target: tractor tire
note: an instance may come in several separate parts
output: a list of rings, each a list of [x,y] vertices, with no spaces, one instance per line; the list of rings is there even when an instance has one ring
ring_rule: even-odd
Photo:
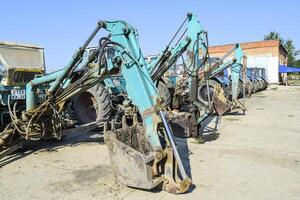
[[[198,92],[198,98],[203,101],[203,102],[208,103],[208,100],[207,87],[206,83],[202,85],[199,85]],[[217,81],[213,80],[209,80],[208,82],[209,88],[209,94],[210,100],[211,102],[214,95],[214,87],[215,89],[216,85],[220,85]]]
[[[76,119],[78,120],[79,124],[84,124],[93,122],[97,120],[97,121],[104,122],[110,119],[111,110],[110,101],[111,100],[110,95],[107,90],[103,85],[99,84],[90,89],[74,97],[72,101],[72,106]]]
[[[163,101],[162,106],[165,107],[171,106],[172,99],[170,90],[169,89],[166,84],[162,81],[159,81],[157,87],[159,93],[161,98],[162,98]]]
[[[250,97],[252,95],[254,88],[253,83],[250,81],[249,80],[246,84],[246,96]]]

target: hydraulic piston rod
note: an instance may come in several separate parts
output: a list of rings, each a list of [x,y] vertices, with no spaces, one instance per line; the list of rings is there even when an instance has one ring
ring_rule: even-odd
[[[185,170],[182,162],[178,151],[175,143],[174,136],[174,135],[167,121],[163,112],[161,111],[159,111],[159,114],[161,118],[163,123],[166,130],[167,135],[169,139],[171,147],[172,147],[175,158],[178,164],[179,170],[181,174],[183,179],[185,180],[189,178]]]

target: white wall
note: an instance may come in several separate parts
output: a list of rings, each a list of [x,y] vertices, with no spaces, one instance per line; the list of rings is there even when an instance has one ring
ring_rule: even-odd
[[[268,78],[269,83],[278,83],[278,70],[279,60],[277,56],[272,56],[272,54],[267,54],[263,55],[255,56],[247,55],[247,67],[251,68],[255,67],[264,68],[266,69],[267,80]]]

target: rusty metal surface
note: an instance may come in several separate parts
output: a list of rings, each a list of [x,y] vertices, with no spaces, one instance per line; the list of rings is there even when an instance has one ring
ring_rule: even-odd
[[[184,193],[188,191],[192,183],[191,179],[189,177],[181,180],[178,175],[178,169],[176,160],[173,155],[172,149],[171,148],[167,148],[165,151],[167,160],[166,159],[165,168],[165,177],[163,183],[162,189],[170,193],[177,194],[179,194]]]
[[[178,170],[178,163],[174,156],[174,149],[170,147],[170,142],[166,139],[166,148],[161,151],[144,151],[144,148],[141,148],[143,141],[141,141],[136,137],[132,137],[132,134],[125,132],[122,128],[116,129],[113,128],[108,130],[105,127],[104,139],[108,148],[112,167],[115,175],[120,182],[130,187],[149,190],[160,186],[164,190],[171,193],[177,194],[186,192],[190,188],[191,182],[190,176],[185,176]],[[136,128],[132,129],[132,133],[138,136],[143,129],[144,128]]]
[[[213,105],[213,107],[217,114],[220,116],[227,112],[231,109],[231,107],[226,98],[224,94],[224,93],[223,89],[219,86],[218,88],[217,84],[214,88]]]
[[[116,173],[117,178],[124,184],[128,186],[137,188],[146,189],[153,189],[163,181],[162,177],[155,177],[153,173],[152,166],[152,162],[153,164],[155,158],[154,154],[143,154],[128,146],[118,140],[113,132],[107,131],[104,135],[104,139],[107,146],[109,150],[109,154],[111,159],[111,163]]]
[[[225,104],[224,103],[224,102],[217,98],[214,98],[213,101],[213,105],[214,109],[219,116],[220,116],[224,114],[230,110],[232,108],[229,105]]]
[[[237,99],[233,101],[233,105],[231,110],[234,111],[235,110],[239,110],[239,109],[243,111],[245,115],[245,111],[247,111],[247,109],[244,104],[244,103],[241,102],[241,101]]]
[[[197,122],[195,117],[196,116],[191,113],[183,112],[181,112],[176,115],[178,116],[168,116],[169,122],[174,134],[174,136],[179,137],[196,137],[199,135],[197,127]]]

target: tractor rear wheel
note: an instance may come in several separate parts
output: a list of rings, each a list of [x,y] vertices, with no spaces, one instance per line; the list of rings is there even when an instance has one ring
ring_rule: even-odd
[[[84,124],[93,122],[97,120],[97,121],[104,122],[108,120],[109,120],[111,112],[110,99],[110,95],[107,90],[103,85],[99,84],[90,89],[74,97],[72,101],[72,105],[74,112],[76,118],[80,124]]]
[[[208,87],[209,87],[207,91],[207,85],[206,83],[202,85],[199,85],[198,92],[198,98],[203,101],[203,102],[208,103],[208,94],[209,92],[209,97],[210,101],[212,101],[214,94],[214,88],[218,86],[216,85],[220,85],[217,81],[213,80],[209,80],[208,83]]]

